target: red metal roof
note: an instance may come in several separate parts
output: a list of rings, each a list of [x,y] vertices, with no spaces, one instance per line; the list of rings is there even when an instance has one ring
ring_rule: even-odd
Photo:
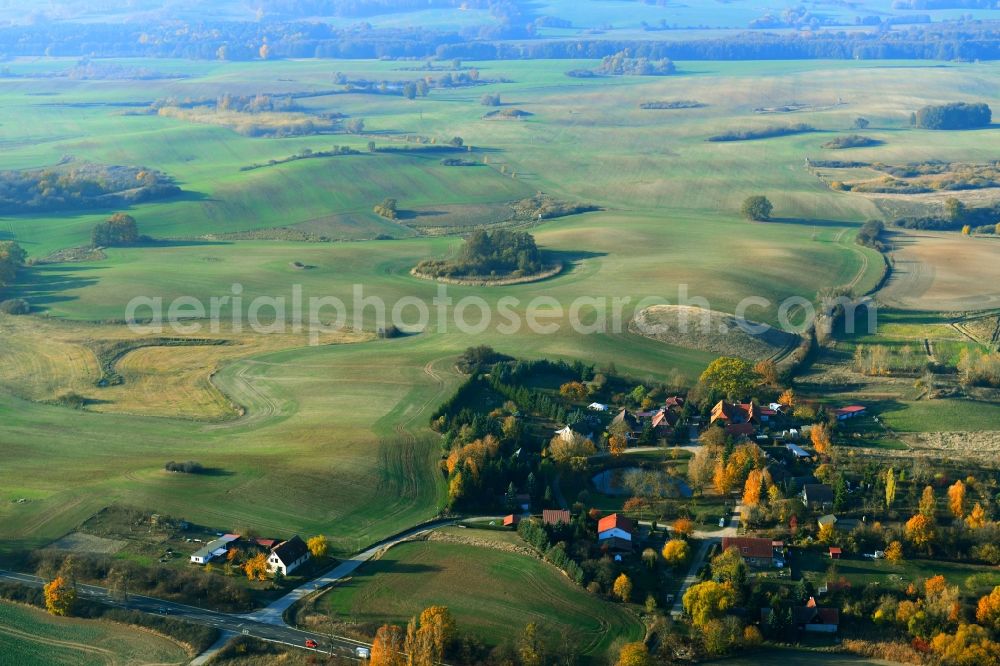
[[[569,524],[571,520],[571,513],[567,510],[555,510],[547,509],[542,511],[542,519],[545,524],[554,525],[560,523]]]
[[[627,517],[615,513],[600,519],[598,526],[598,532],[599,534],[609,530],[617,528],[630,533],[633,531],[634,527],[633,521]]]
[[[836,410],[836,414],[856,413],[861,412],[866,410],[866,407],[859,405],[851,405],[849,406],[842,407]]]

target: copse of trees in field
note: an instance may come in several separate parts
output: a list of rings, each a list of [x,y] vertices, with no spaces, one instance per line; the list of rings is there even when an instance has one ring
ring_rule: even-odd
[[[705,141],[714,142],[723,142],[757,140],[813,132],[817,131],[815,127],[802,123],[787,125],[774,125],[758,128],[734,129],[708,137]]]
[[[690,100],[673,100],[671,101],[649,101],[640,103],[639,108],[646,110],[665,110],[688,109],[702,108],[708,105],[701,102]]]
[[[882,234],[884,233],[885,227],[884,223],[880,220],[868,220],[862,226],[858,233],[856,239],[859,244],[875,249],[881,252],[885,251],[886,247],[881,238]]]
[[[89,163],[77,163],[65,160],[62,164],[52,168],[18,171],[0,171],[0,213],[9,214],[55,210],[66,210],[125,205],[168,197],[181,191],[169,177],[160,172],[142,167],[108,166]]]
[[[530,233],[501,229],[492,232],[481,230],[475,232],[466,239],[455,260],[424,260],[416,268],[417,272],[433,277],[523,276],[541,272],[544,266],[542,254]]]
[[[941,105],[932,105],[924,106],[915,113],[915,126],[924,129],[949,130],[972,129],[986,127],[991,124],[992,113],[990,107],[984,103],[974,103],[957,102]]]
[[[97,247],[117,247],[134,245],[140,241],[136,220],[132,216],[122,213],[115,213],[107,220],[96,225],[92,232],[92,246]]]
[[[11,285],[15,280],[19,271],[24,265],[27,255],[24,249],[17,243],[13,241],[0,241],[0,290]],[[30,305],[27,301],[17,298],[4,300],[0,291],[0,314],[15,315],[22,315],[30,312]]]
[[[741,214],[747,219],[753,221],[765,221],[770,220],[773,209],[773,205],[766,196],[758,195],[753,195],[745,199],[741,206]]]
[[[824,149],[843,149],[863,147],[879,146],[882,142],[873,138],[856,134],[852,134],[844,136],[839,136],[821,145]]]

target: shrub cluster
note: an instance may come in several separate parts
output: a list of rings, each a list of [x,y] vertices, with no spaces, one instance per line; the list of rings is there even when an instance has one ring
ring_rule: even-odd
[[[754,140],[806,133],[817,131],[814,127],[801,123],[789,125],[773,125],[761,128],[736,130],[730,130],[717,135],[710,136],[706,140],[710,142],[720,142]]]
[[[986,103],[974,103],[956,102],[942,105],[930,105],[923,107],[916,112],[915,123],[917,127],[925,129],[948,130],[979,128],[989,126],[991,122],[991,109]]]
[[[501,229],[491,232],[481,230],[475,232],[467,238],[457,258],[451,261],[435,260],[425,260],[416,267],[419,272],[435,277],[451,276],[487,276],[526,275],[539,272],[543,269],[542,254],[531,235],[527,233]]]
[[[182,462],[168,461],[165,466],[166,471],[193,474],[199,474],[204,472],[205,468],[198,462],[189,460],[189,461]]]

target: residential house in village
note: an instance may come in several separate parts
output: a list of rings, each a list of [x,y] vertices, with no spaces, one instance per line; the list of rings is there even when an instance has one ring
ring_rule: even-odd
[[[834,501],[834,491],[829,485],[816,483],[808,483],[803,485],[802,496],[803,503],[809,508],[817,508],[821,509],[825,507],[832,506]]]
[[[630,552],[632,548],[635,526],[634,522],[627,517],[616,513],[601,518],[598,523],[598,543],[603,547],[607,547],[610,551]]]
[[[793,624],[799,629],[807,632],[832,634],[837,632],[839,627],[839,612],[837,608],[819,607],[814,597],[810,597],[805,606],[793,608],[792,613]]]
[[[227,552],[231,544],[236,542],[242,537],[237,534],[226,534],[221,537],[209,542],[190,556],[190,562],[197,564],[206,564],[218,557],[224,556]]]
[[[748,537],[723,537],[722,544],[723,551],[733,547],[737,549],[750,567],[760,569],[770,568],[774,566],[774,548],[772,539],[768,538]]]
[[[268,568],[272,573],[279,570],[282,575],[287,575],[304,563],[311,557],[306,543],[297,535],[279,544],[271,552],[267,559]]]
[[[724,428],[727,435],[735,437],[750,437],[755,434],[758,426],[768,423],[777,415],[777,411],[770,408],[763,408],[755,403],[738,403],[721,400],[711,409],[710,424],[720,422]]]
[[[627,440],[631,442],[639,437],[642,431],[642,426],[638,417],[625,408],[622,408],[618,414],[613,418],[608,431],[614,431],[620,428],[623,430]]]

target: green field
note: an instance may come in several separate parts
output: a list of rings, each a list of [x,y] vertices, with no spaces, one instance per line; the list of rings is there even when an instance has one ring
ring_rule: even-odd
[[[54,618],[40,610],[5,602],[0,604],[0,665],[37,666],[62,664],[76,666],[115,664],[182,664],[188,662],[188,654],[178,644],[147,632],[138,632],[126,626],[103,621]]]
[[[516,641],[526,623],[535,622],[546,640],[562,643],[567,640],[582,654],[595,657],[604,656],[614,639],[638,640],[643,634],[641,622],[628,611],[585,592],[550,565],[524,555],[465,544],[424,541],[405,543],[392,549],[380,559],[365,565],[349,582],[333,589],[320,603],[331,611],[363,622],[403,624],[429,605],[444,604],[453,612],[461,634],[475,636],[491,646]],[[484,538],[481,530],[457,530]]]
[[[851,157],[897,162],[931,159],[982,161],[995,158],[985,131],[938,133],[908,129],[908,112],[927,102],[962,98],[968,89],[997,76],[997,65],[877,62],[690,62],[677,77],[566,78],[565,70],[595,64],[578,61],[475,62],[483,78],[511,81],[467,88],[435,89],[424,99],[341,93],[300,100],[310,110],[366,119],[365,134],[252,139],[226,129],[155,116],[121,114],[124,104],[143,104],[159,98],[330,90],[332,72],[376,79],[415,78],[399,61],[293,61],[259,62],[119,61],[190,77],[148,81],[80,81],[38,76],[71,66],[72,61],[42,58],[8,63],[16,78],[1,78],[0,140],[7,168],[42,168],[63,158],[155,168],[175,177],[186,194],[171,200],[139,204],[130,210],[143,233],[173,242],[110,251],[100,262],[33,265],[12,291],[49,316],[68,322],[120,320],[132,297],[225,296],[239,282],[246,302],[257,296],[287,296],[299,284],[305,296],[335,296],[349,302],[354,284],[391,305],[406,296],[429,304],[437,285],[408,275],[414,263],[455,252],[460,239],[418,235],[436,216],[488,221],[499,205],[542,191],[565,201],[595,203],[601,211],[548,221],[532,229],[540,245],[569,263],[569,270],[542,283],[488,288],[449,286],[450,297],[481,296],[491,308],[502,298],[518,298],[517,315],[539,294],[566,304],[579,297],[631,299],[623,308],[625,322],[639,301],[676,303],[679,285],[728,313],[746,296],[766,297],[773,306],[747,311],[752,319],[775,322],[777,301],[792,295],[812,299],[822,288],[848,285],[861,294],[875,285],[882,272],[880,256],[853,243],[854,230],[877,210],[868,199],[832,191],[803,166],[835,132],[847,132],[855,116],[866,115],[884,146],[853,151]],[[282,351],[232,362],[214,377],[214,384],[247,410],[245,417],[223,424],[137,415],[98,414],[6,398],[0,404],[0,438],[9,462],[0,469],[0,550],[18,550],[48,543],[112,502],[134,505],[221,529],[247,529],[279,534],[326,532],[343,553],[436,514],[444,491],[434,467],[440,444],[426,426],[430,413],[460,383],[452,361],[469,344],[489,344],[510,355],[612,363],[637,379],[658,381],[675,370],[692,382],[713,356],[621,332],[582,334],[563,324],[556,334],[442,331],[435,327],[402,339]],[[0,237],[15,237],[34,258],[88,242],[92,225],[111,210],[2,217]],[[439,153],[368,153],[367,144],[402,146],[408,134],[444,141],[460,135],[482,166],[442,167]],[[726,145],[703,139],[720,131],[785,122],[809,122],[823,132]],[[207,237],[287,227],[344,242],[312,243],[277,240],[203,240]],[[350,145],[362,154],[304,160],[244,172],[240,167],[335,145]],[[742,198],[765,193],[776,203],[774,222],[750,224],[737,215]],[[534,114],[519,122],[484,121],[483,92],[499,93],[507,106]],[[164,462],[192,458],[225,473],[192,479],[163,473]],[[639,102],[675,98],[703,100],[706,108],[677,111],[640,110]],[[813,106],[786,118],[754,114],[752,109],[794,100]],[[393,223],[373,215],[372,206],[390,195],[410,214]],[[938,427],[930,418],[904,413],[886,416],[901,429]],[[360,321],[369,332],[376,325],[369,308]],[[913,93],[914,71],[922,77],[921,93]]]

